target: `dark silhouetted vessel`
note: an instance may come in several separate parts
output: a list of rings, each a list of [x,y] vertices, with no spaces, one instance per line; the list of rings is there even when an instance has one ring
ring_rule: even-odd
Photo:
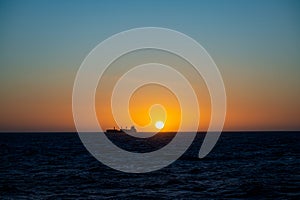
[[[130,129],[124,128],[126,129],[122,129],[122,128],[119,130],[114,127],[113,129],[108,129],[107,128],[106,133],[137,133],[137,131],[135,127],[133,126],[132,125]]]

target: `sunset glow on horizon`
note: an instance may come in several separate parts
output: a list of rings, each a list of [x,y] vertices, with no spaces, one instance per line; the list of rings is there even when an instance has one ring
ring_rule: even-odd
[[[124,2],[115,0],[94,2],[94,4],[84,4],[79,1],[75,3],[67,1],[59,2],[38,1],[26,2],[4,1],[0,3],[0,43],[0,65],[1,69],[0,78],[0,131],[76,131],[72,114],[72,90],[77,71],[89,52],[102,41],[116,33],[133,28],[148,26],[164,27],[180,31],[195,39],[208,51],[218,67],[223,78],[227,97],[227,110],[224,130],[300,130],[300,124],[300,66],[300,37],[300,4],[296,1],[259,1],[243,2],[235,1],[231,3],[210,1],[173,1],[172,5],[167,1],[134,1]],[[103,129],[136,126],[138,131],[153,132],[162,132],[177,131],[181,125],[184,131],[190,131],[190,123],[181,124],[182,113],[179,101],[174,93],[167,88],[157,84],[149,84],[137,89],[131,97],[128,110],[131,120],[124,114],[119,125],[113,117],[110,101],[114,85],[129,67],[140,65],[142,61],[152,62],[156,61],[171,66],[188,78],[199,102],[199,108],[189,107],[188,112],[193,113],[196,108],[200,110],[199,131],[206,131],[211,119],[211,99],[205,82],[187,61],[162,51],[145,50],[130,53],[117,59],[105,73],[105,75],[99,82],[95,96],[95,108],[99,123]],[[191,123],[197,119],[190,118]],[[85,124],[89,128],[89,121]]]

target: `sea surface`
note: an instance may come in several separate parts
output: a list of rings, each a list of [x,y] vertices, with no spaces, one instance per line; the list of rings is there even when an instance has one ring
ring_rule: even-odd
[[[193,143],[183,156],[169,166],[157,171],[143,174],[133,174],[120,172],[105,166],[88,153],[76,133],[0,133],[0,199],[144,199],[218,199],[222,198],[245,199],[300,199],[300,132],[227,132],[222,134],[217,144],[207,157],[203,159],[198,159],[198,152],[205,134],[199,132]],[[130,151],[145,152],[160,148],[172,139],[175,133],[165,133],[146,140],[140,139],[134,140],[125,136],[107,135],[115,144]]]

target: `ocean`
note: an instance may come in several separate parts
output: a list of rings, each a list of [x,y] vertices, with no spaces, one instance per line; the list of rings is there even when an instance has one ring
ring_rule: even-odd
[[[190,148],[179,159],[170,165],[160,170],[143,174],[124,173],[110,168],[97,161],[85,148],[76,133],[46,133],[0,133],[0,199],[145,199],[217,199],[221,198],[250,199],[268,198],[277,199],[300,199],[300,160],[299,156],[300,150],[300,132],[226,132],[222,134],[217,144],[207,157],[199,160],[198,152],[205,134],[199,132]],[[160,148],[172,139],[174,133],[159,134],[154,138],[145,140],[141,139],[134,141],[125,137],[119,137],[115,135],[107,135],[115,144],[130,151],[145,152]]]

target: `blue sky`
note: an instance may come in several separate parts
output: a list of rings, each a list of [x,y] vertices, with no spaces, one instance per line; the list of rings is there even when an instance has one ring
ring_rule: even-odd
[[[295,118],[300,115],[294,109],[299,107],[300,94],[299,89],[300,59],[299,55],[300,49],[300,5],[299,1],[232,1],[165,1],[116,1],[112,0],[106,1],[13,1],[0,1],[0,54],[1,104],[3,110],[1,126],[14,122],[17,115],[25,116],[28,111],[11,99],[21,99],[34,109],[38,99],[43,95],[51,99],[71,89],[76,72],[87,53],[100,42],[113,34],[129,29],[138,27],[153,26],[169,28],[185,33],[198,41],[211,55],[219,67],[229,91],[229,108],[240,103],[241,97],[246,103],[245,108],[252,101],[260,108],[270,106],[266,99],[276,99],[270,110],[281,116],[272,123],[276,124],[288,115]],[[283,127],[298,128],[296,121]],[[67,96],[57,101],[59,105],[63,102],[68,103]],[[49,126],[59,126],[49,119]],[[32,94],[25,94],[19,90],[26,90]],[[31,127],[31,120],[23,126]],[[16,111],[11,111],[18,107],[22,115]],[[262,113],[253,113],[254,118]],[[45,115],[45,113],[37,113],[36,116]],[[55,91],[58,86],[64,89]]]

